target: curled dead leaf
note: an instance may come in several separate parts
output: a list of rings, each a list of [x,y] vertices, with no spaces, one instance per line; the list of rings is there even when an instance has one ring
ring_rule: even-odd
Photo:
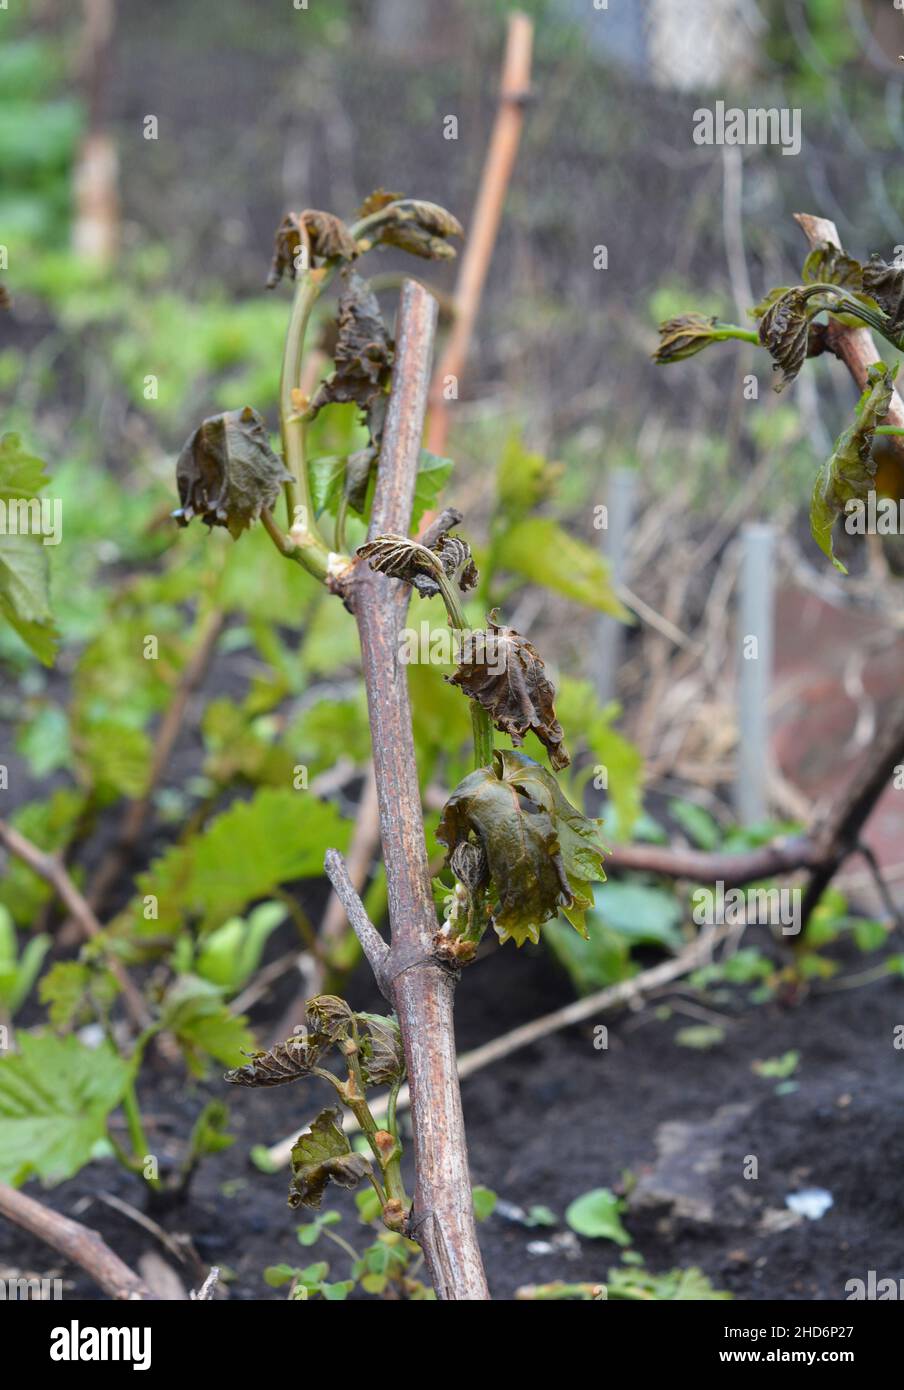
[[[324,1051],[330,1045],[331,1039],[322,1033],[302,1031],[270,1049],[249,1054],[249,1062],[225,1072],[225,1079],[228,1083],[250,1087],[270,1087],[285,1084],[308,1076],[319,1061]]]
[[[172,515],[184,527],[197,515],[209,526],[226,527],[235,538],[257,518],[264,507],[272,508],[284,482],[291,480],[291,475],[271,448],[264,419],[251,406],[207,418],[197,428],[184,445],[177,462],[176,477],[181,505]]]
[[[317,210],[309,209],[299,213],[287,213],[277,230],[273,257],[267,283],[267,288],[273,288],[285,274],[294,281],[298,270],[313,266],[315,260],[324,261],[338,259],[353,260],[358,253],[358,247],[344,222],[333,214]],[[307,256],[299,255],[304,250]]]
[[[309,413],[312,420],[323,406],[332,403],[355,403],[366,413],[371,411],[389,379],[391,370],[393,346],[384,324],[377,299],[365,281],[352,271],[339,301],[337,338],[334,355],[335,371],[319,388],[310,405]]]
[[[807,293],[799,287],[793,287],[773,302],[762,316],[758,332],[759,340],[772,356],[774,369],[782,375],[774,388],[779,392],[795,380],[808,354],[810,317]]]
[[[692,312],[669,319],[659,325],[660,341],[657,351],[653,355],[653,361],[662,365],[684,360],[696,354],[717,340],[713,330],[718,322],[716,318]]]
[[[490,716],[496,728],[510,736],[516,745],[520,745],[529,731],[533,731],[547,749],[552,768],[559,770],[569,765],[570,758],[563,741],[564,733],[554,711],[555,689],[546,674],[544,662],[532,644],[515,630],[501,625],[496,621],[497,613],[494,609],[487,619],[487,631],[480,633],[469,633],[463,660],[454,674],[446,679],[480,704]]]

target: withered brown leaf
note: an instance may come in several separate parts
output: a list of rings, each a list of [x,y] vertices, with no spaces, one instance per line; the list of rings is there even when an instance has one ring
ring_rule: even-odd
[[[283,1042],[266,1051],[251,1052],[248,1063],[225,1072],[225,1079],[228,1083],[252,1087],[270,1087],[289,1083],[307,1076],[318,1062],[323,1052],[332,1042],[327,1034],[309,1031],[302,1031]]]
[[[172,515],[184,527],[197,515],[211,526],[225,526],[235,538],[259,516],[263,507],[271,508],[278,497],[281,485],[292,478],[281,460],[270,447],[266,426],[262,417],[251,406],[207,418],[187,440],[177,460],[176,476],[181,506]]]
[[[335,215],[315,209],[309,209],[299,213],[287,213],[277,230],[273,257],[267,283],[267,288],[273,288],[286,273],[294,281],[297,270],[299,249],[305,245],[312,265],[314,259],[329,260],[338,258],[353,260],[358,253],[358,247],[344,222]]]
[[[425,259],[438,260],[455,258],[456,251],[446,238],[463,236],[463,230],[458,220],[444,208],[432,202],[412,199],[398,199],[373,210],[385,212],[384,218],[371,235],[378,243],[394,246]]]
[[[877,255],[873,255],[862,267],[863,290],[868,296],[872,297],[890,320],[890,332],[900,333],[904,327],[904,266],[896,264],[889,264]]]
[[[432,546],[392,533],[388,533],[358,547],[356,554],[369,562],[372,569],[412,584],[427,598],[442,592],[436,576],[440,569],[450,578],[457,576],[457,582],[463,592],[475,585],[479,576],[473,561],[468,543],[458,536],[440,534]],[[461,516],[451,511],[443,515]]]
[[[513,629],[497,624],[497,610],[488,616],[486,633],[469,633],[463,660],[454,674],[446,679],[480,704],[489,714],[497,728],[510,736],[516,746],[522,743],[527,732],[532,730],[547,749],[551,766],[557,771],[569,765],[570,758],[563,741],[563,730],[555,715],[555,689],[546,674],[544,662],[530,642]]]
[[[780,380],[775,384],[775,390],[779,392],[796,379],[808,354],[810,318],[811,314],[808,310],[806,293],[798,287],[794,287],[771,304],[760,320],[758,334],[761,344],[767,348],[773,359],[774,369],[781,372]]]
[[[717,322],[717,318],[694,312],[690,312],[665,321],[659,325],[660,344],[653,356],[653,362],[662,365],[684,360],[698,353],[716,341],[713,331]]]
[[[382,392],[391,372],[393,345],[384,325],[377,298],[363,279],[352,271],[339,301],[337,339],[334,358],[336,371],[320,386],[311,403],[310,415],[313,419],[322,407],[331,403],[355,403],[365,412],[371,411]]]

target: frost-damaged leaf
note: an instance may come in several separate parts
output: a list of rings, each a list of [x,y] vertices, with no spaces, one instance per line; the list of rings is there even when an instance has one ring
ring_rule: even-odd
[[[362,203],[356,215],[356,220],[360,220],[377,212],[394,202],[402,200],[403,194],[396,192],[390,192],[382,188],[378,188],[371,193]]]
[[[875,476],[876,465],[870,454],[876,427],[887,415],[897,368],[893,370],[881,362],[869,367],[867,389],[861,401],[855,421],[837,440],[832,454],[818,472],[811,497],[810,514],[811,533],[821,549],[842,573],[847,573],[845,566],[834,556],[833,529],[836,519],[843,514],[849,500],[866,500]]]
[[[352,261],[358,253],[358,248],[344,222],[333,214],[311,209],[299,213],[287,213],[276,232],[274,254],[267,282],[267,288],[273,288],[286,273],[294,281],[298,266],[298,252],[301,247],[307,247],[309,263],[313,264],[314,258],[323,261],[340,258]]]
[[[556,779],[547,770],[525,755],[511,750],[498,750],[495,756],[502,763],[502,776],[534,804],[546,810],[553,819],[558,835],[561,854],[574,902],[563,906],[563,914],[583,937],[587,935],[583,913],[594,904],[592,881],[605,882],[604,861],[605,848],[600,839],[602,820],[587,817],[565,797]]]
[[[487,617],[487,630],[482,634],[470,633],[464,660],[453,675],[445,678],[449,683],[457,686],[489,713],[496,728],[510,736],[516,745],[521,744],[527,732],[533,731],[547,749],[552,768],[559,770],[569,765],[570,758],[564,744],[562,727],[556,718],[554,705],[555,689],[546,674],[544,662],[531,643],[514,629],[499,625],[495,608]]]
[[[255,1043],[245,1017],[233,1014],[225,1003],[219,988],[195,976],[183,975],[171,986],[163,1002],[162,1019],[164,1027],[176,1036],[189,1069],[196,1076],[204,1076],[206,1058],[212,1058],[228,1066],[235,1066]]]
[[[609,563],[598,550],[573,536],[550,518],[528,516],[507,527],[496,540],[496,554],[500,568],[511,569],[533,582],[628,623],[634,620],[614,591]]]
[[[388,533],[359,547],[356,555],[369,561],[371,568],[414,585],[423,596],[429,597],[441,592],[437,577],[441,570],[447,577],[456,581],[461,591],[466,592],[475,586],[479,577],[468,543],[461,537],[449,534],[449,528],[461,519],[461,514],[454,509],[446,509],[421,542],[393,533]]]
[[[465,843],[477,843],[486,856],[494,926],[501,940],[514,939],[518,945],[539,939],[539,927],[562,909],[579,932],[586,933],[582,915],[592,901],[587,882],[592,878],[602,878],[602,846],[598,840],[599,823],[585,818],[562,794],[552,774],[521,753],[496,750],[492,767],[475,770],[459,784],[447,802],[435,837],[448,848],[450,864]]]
[[[446,239],[451,236],[463,237],[463,229],[455,217],[439,205],[422,200],[400,199],[382,205],[373,211],[384,211],[384,219],[374,233],[374,241],[393,246],[425,259],[453,259],[456,254],[455,248]]]
[[[354,1027],[354,1016],[350,1007],[343,998],[333,995],[319,995],[308,1001],[306,1008],[308,1027],[316,1034],[321,1034],[333,1042],[349,1037]]]
[[[861,293],[864,287],[863,278],[863,268],[859,262],[831,243],[823,243],[816,247],[808,254],[802,270],[802,279],[806,284],[827,283],[847,288],[856,293]]]
[[[405,1077],[405,1061],[400,1030],[396,1018],[360,1012],[354,1016],[361,1031],[360,1056],[363,1076],[366,1083],[370,1085],[391,1084]]]
[[[348,275],[348,284],[340,298],[338,310],[338,334],[334,357],[336,370],[320,387],[311,403],[309,414],[313,419],[322,407],[331,403],[355,403],[366,413],[372,409],[376,400],[383,392],[391,371],[393,346],[383,322],[377,298],[363,279],[353,272]],[[379,429],[372,428],[372,443],[379,435]]]
[[[349,1142],[339,1126],[340,1114],[339,1109],[325,1109],[313,1122],[310,1129],[300,1135],[291,1151],[291,1163],[293,1175],[288,1202],[293,1209],[301,1206],[319,1208],[327,1184],[331,1181],[344,1188],[353,1188],[372,1171],[365,1155],[352,1152]]]
[[[659,325],[660,343],[652,358],[655,363],[662,365],[684,360],[695,355],[717,340],[714,331],[718,323],[717,318],[693,312],[672,318]]]
[[[264,420],[251,406],[207,418],[185,443],[177,462],[176,475],[181,507],[172,514],[185,527],[194,516],[199,516],[210,526],[224,526],[235,539],[258,518],[263,507],[271,508],[277,500],[282,484],[292,478],[281,460],[271,449]]]
[[[862,267],[863,292],[874,299],[890,321],[889,329],[892,333],[899,334],[904,330],[904,266],[886,263],[879,255],[874,255]]]
[[[326,1034],[308,1030],[297,1034],[267,1050],[249,1053],[249,1061],[226,1072],[224,1079],[229,1083],[250,1087],[271,1087],[285,1084],[308,1076],[332,1041]]]
[[[783,373],[773,389],[779,392],[796,379],[807,356],[810,319],[812,310],[808,308],[807,297],[799,287],[794,287],[772,303],[763,315],[758,331],[761,344],[766,347],[773,359],[774,370]]]

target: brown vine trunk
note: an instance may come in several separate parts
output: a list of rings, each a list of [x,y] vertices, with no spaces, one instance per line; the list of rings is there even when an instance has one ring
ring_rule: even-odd
[[[433,940],[437,926],[426,847],[405,667],[399,660],[399,635],[407,609],[410,589],[358,562],[344,591],[358,623],[368,703],[391,928],[391,945],[383,972],[384,985],[397,1011],[404,1041],[411,1096],[416,1183],[411,1233],[421,1244],[437,1296],[445,1300],[486,1300],[489,1296],[476,1236],[454,1040],[453,1002],[456,977],[435,960]],[[387,412],[369,538],[388,532],[408,534],[423,430],[437,306],[432,296],[418,283],[406,280],[401,295],[392,392]]]

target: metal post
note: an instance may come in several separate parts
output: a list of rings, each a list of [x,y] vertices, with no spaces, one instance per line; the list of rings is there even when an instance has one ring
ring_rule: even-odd
[[[634,469],[620,467],[614,469],[610,475],[607,498],[607,526],[601,530],[601,548],[610,564],[613,585],[617,587],[625,579],[629,549],[629,537],[633,517],[637,475]],[[624,642],[624,624],[612,617],[604,615],[598,619],[591,674],[601,701],[606,703],[615,697],[617,677],[621,662]]]
[[[771,525],[750,522],[742,528],[741,541],[742,548],[738,618],[738,751],[736,771],[735,804],[740,823],[746,827],[763,822],[768,815],[768,782],[770,766],[770,749],[768,701],[770,696],[773,658],[774,606],[773,559],[775,532]]]

